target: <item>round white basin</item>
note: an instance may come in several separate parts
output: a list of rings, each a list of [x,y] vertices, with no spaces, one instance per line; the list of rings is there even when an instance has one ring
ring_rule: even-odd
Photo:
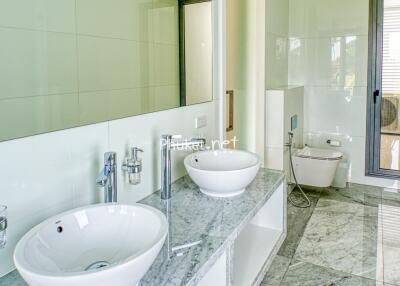
[[[168,226],[165,216],[159,211],[149,206],[138,204],[131,205],[111,204],[99,204],[72,210],[49,219],[30,230],[17,244],[14,254],[14,262],[20,274],[30,286],[86,286],[90,285],[107,286],[132,286],[137,284],[147,271],[154,261],[163,245],[168,230]]]
[[[191,154],[185,158],[184,163],[187,171],[192,180],[200,187],[200,191],[208,195],[218,197],[227,197],[239,195],[244,192],[246,187],[253,181],[260,167],[260,162],[259,158],[256,154],[240,150],[223,149],[219,150],[215,150],[203,151]]]

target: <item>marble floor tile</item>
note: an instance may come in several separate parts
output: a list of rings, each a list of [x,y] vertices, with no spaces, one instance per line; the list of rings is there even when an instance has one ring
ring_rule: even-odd
[[[378,208],[361,204],[342,201],[330,200],[321,198],[318,202],[297,249],[294,258],[309,263],[347,273],[373,279],[382,279],[383,267],[380,257],[382,257],[381,248],[377,246],[381,240],[378,233]]]
[[[311,207],[306,209],[294,207],[290,202],[288,202],[287,215],[287,236],[278,253],[279,255],[284,256],[288,258],[292,258],[300,241],[309,220],[313,212],[319,198],[315,196],[309,196],[311,203]],[[300,196],[297,192],[292,195],[295,200],[300,200]],[[307,191],[306,194],[310,194]]]
[[[323,188],[314,187],[306,186],[301,186],[303,190],[306,194],[308,196],[315,197],[319,198],[321,193],[322,192],[326,190]],[[299,193],[297,190],[296,193]],[[292,186],[293,187],[294,187],[293,183]]]
[[[10,285],[21,286],[28,286],[24,281],[16,270],[12,272],[3,277],[2,278],[0,281],[0,286],[6,286]]]
[[[370,186],[361,185],[357,184],[349,184],[347,188],[342,189],[334,188],[326,188],[320,191],[320,198],[346,202],[353,203],[357,203],[369,206],[373,206],[377,207],[381,203],[382,199],[382,188]]]
[[[379,285],[381,286],[380,282],[360,277],[345,273],[335,270],[314,265],[310,263],[299,261],[294,260],[287,271],[280,285],[283,286],[375,286]]]
[[[388,188],[385,188],[383,192],[382,193],[382,204],[385,205],[399,207],[400,209],[400,191]]]
[[[277,255],[274,259],[264,279],[261,284],[261,286],[279,286],[286,272],[289,267],[291,260],[292,259],[283,256]]]
[[[383,243],[383,253],[384,275],[384,281],[396,285],[400,285],[400,207],[395,204],[383,204],[381,207],[382,235]]]

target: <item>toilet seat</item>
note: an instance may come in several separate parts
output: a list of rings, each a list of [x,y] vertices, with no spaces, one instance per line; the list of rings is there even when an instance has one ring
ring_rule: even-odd
[[[327,149],[322,149],[306,147],[302,149],[297,151],[294,155],[294,156],[302,158],[314,159],[319,160],[338,160],[342,159],[343,155],[341,152]]]

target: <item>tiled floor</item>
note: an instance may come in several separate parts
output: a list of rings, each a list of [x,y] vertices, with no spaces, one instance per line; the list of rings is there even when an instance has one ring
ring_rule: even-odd
[[[333,189],[311,190],[306,191],[311,200],[312,206],[307,209],[296,208],[288,203],[288,235],[264,280],[262,285],[293,285],[324,286],[343,285],[353,286],[376,285],[383,286],[400,285],[400,195],[389,190],[353,184],[348,189],[340,190]],[[296,192],[295,198],[300,199]]]

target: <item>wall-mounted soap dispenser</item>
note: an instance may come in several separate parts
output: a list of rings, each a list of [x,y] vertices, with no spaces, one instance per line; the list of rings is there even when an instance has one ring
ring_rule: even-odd
[[[7,240],[6,232],[7,226],[7,207],[2,205],[0,205],[0,248],[4,248],[6,244]]]
[[[138,152],[143,152],[143,150],[139,148],[135,147],[133,147],[132,149],[131,147],[131,152],[130,157],[126,158],[125,162],[122,166],[122,170],[128,174],[129,178],[129,183],[133,185],[137,185],[141,182],[142,162],[141,158],[138,157]]]

